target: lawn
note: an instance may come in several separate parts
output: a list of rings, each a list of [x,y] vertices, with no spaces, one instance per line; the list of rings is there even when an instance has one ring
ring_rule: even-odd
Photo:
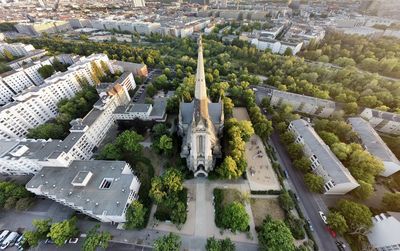
[[[221,189],[223,194],[222,205],[223,206],[225,206],[235,201],[243,202],[242,201],[242,196],[240,192],[238,190],[234,189]]]
[[[262,198],[252,198],[251,201],[251,207],[253,215],[254,222],[256,227],[261,226],[263,221],[266,217],[266,216],[270,214],[273,219],[277,219],[284,220],[285,216],[284,212],[281,208],[278,201],[278,198],[270,198],[266,199]]]

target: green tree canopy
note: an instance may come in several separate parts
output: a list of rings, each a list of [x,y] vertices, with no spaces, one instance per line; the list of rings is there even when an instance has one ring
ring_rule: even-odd
[[[82,247],[83,251],[93,251],[97,250],[98,247],[105,249],[108,247],[109,241],[110,239],[111,241],[111,234],[108,232],[99,232],[98,230],[100,226],[101,225],[97,224],[90,230],[86,237]]]
[[[41,76],[44,80],[45,79],[49,77],[54,74],[55,70],[52,65],[45,65],[43,66],[39,68],[38,67],[38,72]]]
[[[181,241],[179,236],[175,234],[171,233],[169,233],[169,234],[159,238],[160,239],[155,240],[154,245],[154,247],[155,251],[179,251],[181,246]]]
[[[51,225],[50,232],[48,233],[48,237],[50,237],[58,247],[64,245],[65,241],[75,236],[79,233],[78,229],[76,225],[77,219],[76,217],[72,217],[71,219],[62,221],[62,222],[55,223]]]
[[[249,216],[246,211],[244,205],[238,202],[233,202],[231,203],[225,207],[222,218],[222,222],[225,227],[230,229],[232,232],[241,231],[246,231],[247,228],[249,224]]]
[[[295,251],[294,239],[289,229],[282,221],[278,220],[274,220],[269,216],[267,216],[262,225],[258,235],[259,242],[262,250],[286,251]]]
[[[142,203],[141,204],[138,200],[134,200],[130,205],[127,210],[125,228],[128,229],[140,229],[145,227],[146,220],[147,208],[144,207]]]
[[[364,205],[354,202],[346,200],[340,200],[337,207],[337,210],[345,219],[349,229],[351,232],[360,234],[364,233],[372,227],[372,214],[368,207]]]
[[[385,193],[383,197],[382,202],[385,208],[385,210],[392,211],[400,211],[400,193],[398,192],[396,193]]]
[[[306,173],[304,177],[304,181],[307,186],[311,192],[320,193],[322,193],[324,189],[324,182],[323,178],[319,176],[312,173]]]
[[[345,218],[338,212],[334,212],[330,211],[327,216],[327,222],[330,227],[339,234],[342,235],[348,231],[348,227]]]

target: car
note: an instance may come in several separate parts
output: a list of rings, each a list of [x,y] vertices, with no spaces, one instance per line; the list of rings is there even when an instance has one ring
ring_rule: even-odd
[[[313,226],[312,228],[311,222],[312,221],[308,220],[307,221],[310,231],[314,231]]]
[[[346,247],[343,242],[339,241],[335,241],[335,243],[339,251],[345,251],[345,247]]]
[[[300,200],[296,193],[293,193],[294,196],[297,201],[300,202]]]
[[[19,236],[20,235],[16,232],[11,232],[2,243],[0,247],[0,249],[4,250],[5,249],[10,246],[14,245],[15,241]]]
[[[287,170],[284,170],[284,174],[285,178],[288,178],[288,174]]]
[[[319,211],[319,214],[325,225],[326,223],[327,225],[327,218],[324,213],[325,212]]]
[[[2,242],[7,236],[10,232],[9,230],[5,230],[1,232],[0,237],[0,242]]]
[[[72,244],[76,244],[78,242],[79,238],[75,237],[74,238],[70,238],[68,241],[68,243]]]
[[[54,244],[54,242],[49,238],[45,240],[45,243],[48,244]]]
[[[20,246],[24,238],[23,235],[20,235],[16,240],[16,244],[15,242],[16,246]]]

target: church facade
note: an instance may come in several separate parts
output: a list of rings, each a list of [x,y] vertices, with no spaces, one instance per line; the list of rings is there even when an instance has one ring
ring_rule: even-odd
[[[208,175],[208,172],[214,169],[216,158],[221,158],[221,148],[219,138],[222,134],[224,122],[223,104],[221,100],[217,103],[213,103],[208,99],[204,68],[202,39],[200,37],[198,41],[198,56],[196,78],[195,89],[195,93],[193,101],[189,103],[181,102],[179,108],[179,119],[178,134],[183,138],[181,156],[182,158],[186,158],[188,168],[194,173],[195,177],[203,177]]]

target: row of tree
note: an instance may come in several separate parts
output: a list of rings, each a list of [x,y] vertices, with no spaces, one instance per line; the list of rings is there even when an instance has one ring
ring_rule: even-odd
[[[98,99],[98,95],[96,89],[90,85],[84,84],[81,91],[77,92],[74,97],[68,100],[66,99],[60,101],[57,105],[59,113],[53,122],[48,122],[37,127],[32,129],[29,129],[27,137],[37,139],[63,139],[68,133],[70,126],[70,121],[76,118],[83,118],[92,108],[94,104]]]
[[[0,207],[7,209],[11,209],[14,208],[18,210],[24,210],[31,206],[33,202],[33,194],[26,190],[24,186],[11,182],[3,181],[5,182],[0,182]]]
[[[76,226],[77,220],[76,216],[71,218],[60,222],[53,223],[51,219],[35,220],[31,223],[34,226],[34,230],[28,230],[23,233],[24,239],[24,247],[30,247],[32,248],[38,246],[39,242],[47,238],[51,239],[57,246],[63,246],[70,238],[77,237],[79,233],[77,225]],[[108,247],[108,243],[111,238],[110,233],[103,231],[98,231],[100,226],[97,224],[88,232],[82,247],[82,250],[87,251],[95,251],[99,247],[105,249]]]
[[[331,62],[343,66],[355,66],[356,64],[361,68],[370,72],[377,72],[383,75],[391,77],[400,78],[400,47],[399,39],[392,37],[369,38],[364,36],[346,34],[339,32],[330,31],[326,35],[323,41],[317,45],[316,44],[312,44],[301,54],[308,59],[317,60],[324,62]]]

